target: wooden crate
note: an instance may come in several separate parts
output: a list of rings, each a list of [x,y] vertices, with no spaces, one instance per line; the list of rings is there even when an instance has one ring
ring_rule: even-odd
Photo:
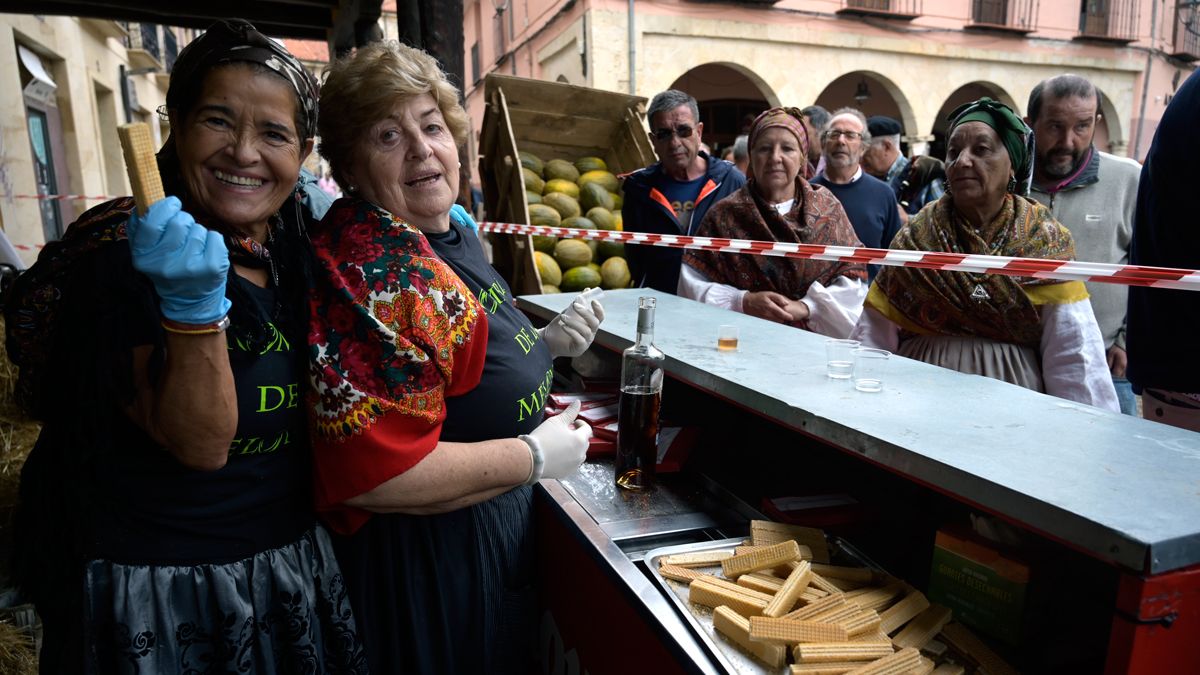
[[[486,108],[481,132],[479,168],[488,220],[529,224],[529,215],[525,200],[526,191],[518,151],[531,152],[545,161],[558,158],[572,161],[585,156],[601,156],[614,174],[627,173],[652,164],[656,159],[643,123],[646,98],[565,84],[492,74],[485,81]],[[492,234],[494,264],[517,294],[541,293],[541,282],[533,257],[532,238],[528,235]]]

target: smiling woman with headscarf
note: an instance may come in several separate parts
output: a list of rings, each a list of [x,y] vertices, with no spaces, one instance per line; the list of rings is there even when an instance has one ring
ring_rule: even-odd
[[[311,275],[306,231],[316,220],[303,205],[297,177],[316,132],[316,84],[292,54],[242,20],[219,21],[180,52],[165,100],[171,134],[158,156],[167,196],[139,215],[128,197],[89,209],[58,241],[48,243],[35,265],[15,283],[5,306],[9,353],[20,368],[17,397],[44,427],[21,473],[14,578],[43,619],[42,673],[171,674],[198,672],[366,673],[345,588],[328,536],[316,523],[312,505],[311,456],[303,405],[307,280]]]
[[[757,117],[749,134],[750,174],[747,184],[712,207],[699,226],[696,236],[862,247],[839,200],[825,187],[811,186],[806,179],[808,134],[796,108],[772,108]],[[867,270],[863,264],[689,250],[685,255],[678,291],[681,296],[838,338],[845,337],[857,321],[866,289]]]
[[[888,266],[877,276],[868,293],[866,307],[851,337],[911,358],[968,373],[984,375],[1060,397],[1117,411],[1116,396],[1108,372],[1102,338],[1082,282]],[[1069,260],[1074,258],[1074,245],[1068,230],[1055,221],[1046,208],[1026,197],[1032,172],[1032,132],[1009,107],[985,97],[953,112],[947,155],[948,192],[939,200],[924,207],[892,241],[892,249]]]

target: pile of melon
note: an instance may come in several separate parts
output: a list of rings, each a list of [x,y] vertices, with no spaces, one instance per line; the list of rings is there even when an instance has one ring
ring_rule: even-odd
[[[519,152],[531,225],[606,230],[623,230],[621,212],[622,198],[619,181],[600,157],[584,157],[572,162],[561,159],[543,160],[532,153]],[[606,289],[627,288],[632,282],[621,242],[578,239],[560,239],[550,236],[533,236],[534,254],[544,293],[575,292],[598,286]]]

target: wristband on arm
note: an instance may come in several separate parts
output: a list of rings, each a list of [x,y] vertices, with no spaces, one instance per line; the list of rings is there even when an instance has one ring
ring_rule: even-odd
[[[530,473],[523,485],[530,486],[536,484],[541,478],[544,468],[545,461],[543,452],[537,440],[530,435],[522,434],[518,438],[526,443],[530,451],[531,459],[531,468]]]

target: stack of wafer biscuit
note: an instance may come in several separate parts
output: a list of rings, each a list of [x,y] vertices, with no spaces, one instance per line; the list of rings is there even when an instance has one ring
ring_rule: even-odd
[[[974,673],[997,675],[1016,672],[960,624],[951,624],[951,610],[930,603],[920,591],[871,569],[833,565],[824,533],[820,530],[763,521],[752,521],[750,542],[735,549],[660,557],[660,576],[688,585],[688,598],[693,604],[711,608],[714,629],[759,661],[778,671],[790,662],[793,674],[856,675],[948,675]]]

